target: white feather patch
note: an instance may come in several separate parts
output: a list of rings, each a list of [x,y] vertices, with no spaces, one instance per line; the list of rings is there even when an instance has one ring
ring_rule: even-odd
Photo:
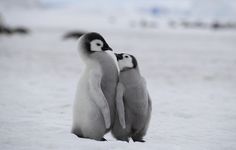
[[[91,49],[91,51],[102,51],[103,43],[101,40],[95,39],[96,40],[92,40],[90,43]]]

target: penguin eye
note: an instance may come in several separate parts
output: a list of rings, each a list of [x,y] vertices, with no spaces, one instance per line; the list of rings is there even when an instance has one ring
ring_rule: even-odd
[[[126,56],[123,57],[128,58],[127,54]]]
[[[99,43],[95,44],[98,46],[101,46],[101,44]]]

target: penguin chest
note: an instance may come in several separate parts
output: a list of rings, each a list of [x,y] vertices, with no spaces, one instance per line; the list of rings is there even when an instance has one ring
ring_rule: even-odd
[[[136,86],[138,87],[134,87],[128,88],[125,92],[124,100],[125,102],[125,106],[126,104],[128,108],[126,109],[130,109],[135,115],[142,117],[142,116],[146,116],[148,108],[148,95],[146,89],[141,86]]]
[[[77,89],[76,98],[74,105],[75,109],[81,113],[79,114],[84,114],[84,113],[88,114],[92,113],[92,115],[95,110],[95,112],[97,111],[96,107],[97,108],[96,104],[94,103],[93,96],[90,95],[95,94],[90,92],[89,87],[88,81],[86,81],[86,79],[82,77],[79,83],[79,85]]]

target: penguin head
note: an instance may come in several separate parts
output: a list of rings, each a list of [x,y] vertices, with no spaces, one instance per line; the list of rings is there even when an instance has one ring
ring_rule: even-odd
[[[92,32],[90,33],[84,34],[79,40],[80,47],[85,51],[82,52],[89,54],[96,52],[100,52],[110,50],[108,51],[112,51],[112,50],[101,35],[98,33]]]
[[[136,69],[138,65],[137,62],[136,58],[132,55],[124,53],[119,53],[121,54],[115,54],[117,58],[118,64],[121,72],[122,71],[123,71],[131,69]]]
[[[113,51],[102,36],[98,33],[93,32],[85,34],[79,38],[79,52],[83,60],[84,58],[85,62],[91,62],[87,60],[92,60],[96,59],[100,61],[106,57],[111,57],[114,62],[118,72],[118,74],[120,70],[119,69],[118,63],[115,55]],[[103,53],[104,52],[106,53]]]

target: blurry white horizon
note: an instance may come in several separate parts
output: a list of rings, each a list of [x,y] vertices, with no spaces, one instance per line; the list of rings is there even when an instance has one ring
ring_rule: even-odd
[[[131,11],[132,9],[137,10],[149,11],[153,15],[162,16],[160,15],[167,16],[172,16],[193,17],[199,17],[206,18],[210,17],[216,19],[223,18],[232,19],[236,18],[236,1],[232,0],[177,0],[179,1],[173,0],[118,0],[120,1],[112,0],[99,0],[95,1],[91,0],[0,0],[0,10],[2,11],[17,8],[36,8],[47,9],[71,7],[75,7],[79,9],[95,10],[99,12],[105,12],[114,11],[119,13],[120,9],[127,11]]]
[[[189,21],[212,22],[216,21],[225,22],[236,22],[236,1],[232,0],[183,0],[179,1],[173,0],[122,0],[119,1],[113,0],[100,0],[96,1],[88,0],[0,0],[0,11],[6,23],[13,24],[19,24],[35,26],[41,26],[39,25],[47,26],[50,24],[44,24],[53,20],[58,23],[59,22],[57,17],[59,17],[62,23],[68,22],[74,20],[77,18],[85,18],[89,16],[96,16],[91,19],[98,18],[95,23],[99,22],[97,26],[107,26],[107,22],[102,20],[116,21],[117,26],[122,27],[127,27],[127,24],[131,24],[136,21],[137,22],[145,19],[154,22],[158,21],[159,24],[164,24],[161,22],[172,21]],[[68,27],[81,25],[82,26],[86,26],[91,23],[86,20],[76,22],[76,21],[66,25],[61,25],[61,27]],[[46,20],[36,25],[37,20],[35,18]],[[87,24],[83,25],[84,21]],[[111,26],[115,28],[115,25]]]

